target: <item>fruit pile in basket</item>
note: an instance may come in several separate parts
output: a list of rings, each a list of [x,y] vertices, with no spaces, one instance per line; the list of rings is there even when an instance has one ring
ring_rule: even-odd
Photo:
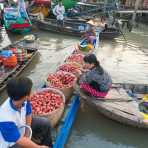
[[[59,65],[58,71],[61,70],[62,71],[69,72],[75,75],[79,74],[80,73],[82,72],[80,71],[82,66],[80,64],[76,63],[72,62],[74,63],[66,63],[60,66]]]
[[[47,82],[47,86],[58,88],[60,89],[61,88],[67,88],[71,87],[75,85],[77,79],[76,76],[71,73],[62,71],[58,71],[58,72],[51,74],[48,75]]]
[[[75,62],[81,65],[83,65],[84,61],[83,62],[84,55],[83,54],[79,54],[75,53],[77,54],[73,54],[66,59],[66,62]]]
[[[46,91],[46,89],[42,91],[36,93],[31,96],[31,101],[33,113],[35,115],[45,115],[50,113],[56,110],[61,107],[64,103],[63,96],[59,93],[55,91],[49,90],[47,89]]]

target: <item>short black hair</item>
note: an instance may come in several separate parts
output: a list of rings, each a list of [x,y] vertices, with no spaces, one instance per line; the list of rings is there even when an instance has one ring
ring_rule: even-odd
[[[30,94],[31,93],[32,85],[33,85],[32,80],[26,77],[21,77],[19,78],[14,78],[9,81],[6,87],[7,92],[9,97],[13,100],[17,101],[21,99],[21,98],[26,96]]]

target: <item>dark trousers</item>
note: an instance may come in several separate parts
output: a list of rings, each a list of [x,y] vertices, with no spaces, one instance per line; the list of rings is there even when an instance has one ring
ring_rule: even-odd
[[[32,125],[31,126],[32,130],[33,134],[32,132],[33,141],[41,145],[50,146],[48,147],[52,148],[52,144],[51,129],[50,124],[48,119],[43,117],[33,117],[32,121]],[[15,145],[12,147],[10,148],[19,148],[19,146]]]
[[[33,133],[32,137],[36,139],[39,139],[40,140],[40,144],[42,145],[46,145],[47,146],[52,147],[52,143],[51,130],[50,124],[48,119],[43,117],[33,117],[32,122],[31,128],[32,128]]]
[[[64,25],[64,20],[57,20],[57,25],[61,27],[65,26]]]

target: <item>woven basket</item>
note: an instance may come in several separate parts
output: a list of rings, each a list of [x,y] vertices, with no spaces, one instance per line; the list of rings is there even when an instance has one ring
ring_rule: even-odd
[[[75,79],[73,85],[71,87],[57,88],[51,85],[50,81],[47,81],[46,79],[46,86],[49,87],[57,89],[63,92],[64,96],[65,96],[66,102],[68,102],[72,96],[72,94],[74,89],[74,85],[75,86],[77,81],[77,77],[71,73],[62,71],[62,72],[67,73],[75,77]],[[57,73],[60,72],[59,70]]]
[[[41,116],[41,114],[37,116],[47,117],[49,120],[52,127],[55,127],[57,125],[63,114],[65,105],[65,98],[64,94],[60,91],[56,89],[52,88],[44,88],[38,91],[37,92],[37,93],[45,91],[52,91],[56,93],[61,95],[63,100],[63,104],[60,106],[61,107],[51,112],[46,114],[42,114]]]
[[[82,69],[82,65],[78,64],[80,63],[72,62],[67,62],[63,64],[58,67],[57,71],[61,71],[60,67],[68,64],[75,65],[73,66],[77,68],[75,72],[69,72],[73,74],[78,78],[80,77],[81,70],[79,69]],[[62,71],[64,71],[63,69]],[[66,72],[68,72],[67,70]]]
[[[84,61],[80,61],[69,59],[72,57],[79,55],[83,57],[84,59],[84,54],[81,54],[78,49],[77,51],[76,49],[75,53],[74,53],[65,60],[65,62],[66,62],[70,63],[69,62],[73,63],[77,63],[78,64],[82,67],[83,67]],[[78,54],[78,52],[79,52],[79,53]]]

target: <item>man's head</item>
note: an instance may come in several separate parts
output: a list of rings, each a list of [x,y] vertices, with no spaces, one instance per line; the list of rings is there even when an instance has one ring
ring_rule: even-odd
[[[59,0],[58,4],[60,5],[58,6],[62,6],[62,0]]]
[[[30,79],[26,77],[22,77],[18,78],[15,78],[10,80],[7,85],[6,89],[9,97],[14,101],[21,101],[19,100],[23,99],[31,94],[32,84],[32,83],[31,79]]]

